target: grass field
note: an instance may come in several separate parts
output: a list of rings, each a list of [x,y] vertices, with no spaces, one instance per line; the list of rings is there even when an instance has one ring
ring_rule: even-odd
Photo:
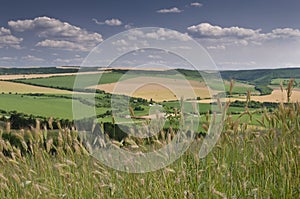
[[[26,79],[16,80],[18,82],[29,84],[55,88],[69,89],[73,89],[76,77],[75,75],[71,75],[69,76],[57,76],[53,77],[41,78]],[[80,74],[82,75],[78,75],[82,83],[81,87],[83,88],[94,85],[100,77],[100,74],[91,74],[85,75],[87,74]],[[103,84],[116,82],[121,78],[123,74],[122,73],[114,72],[107,72],[109,73],[105,73],[101,74],[101,76],[99,84]]]
[[[246,95],[247,91],[250,90],[252,94],[259,94],[259,92],[255,90],[254,86],[249,84],[244,83],[237,81],[234,82],[234,86],[232,92],[234,94],[240,95],[238,94],[245,95]],[[228,92],[230,91],[230,82],[225,80],[224,83],[225,87],[225,91]]]
[[[265,123],[261,118],[260,130],[255,130],[245,121],[236,122],[230,118],[226,118],[223,132],[215,147],[206,157],[200,159],[197,155],[203,141],[203,137],[198,138],[178,160],[165,168],[154,172],[135,174],[120,172],[106,166],[89,156],[82,143],[77,140],[77,132],[66,129],[62,129],[56,132],[40,130],[38,126],[30,132],[1,131],[0,138],[0,198],[7,198],[292,198],[300,198],[300,174],[299,170],[300,156],[300,128],[296,121],[300,118],[299,104],[297,105],[282,106],[273,113],[263,113],[261,117],[264,117]],[[170,141],[168,137],[159,139],[153,138],[153,143],[157,147],[165,146]],[[142,148],[147,149],[147,144],[138,139],[134,141]],[[113,145],[129,151],[131,145]],[[8,138],[13,139],[20,142],[9,142]],[[24,154],[20,154],[25,148],[29,152]],[[56,150],[56,154],[51,154],[51,150]]]
[[[72,99],[66,99],[55,96],[51,97],[45,96],[32,96],[17,94],[19,95],[13,94],[0,94],[0,109],[7,111],[16,111],[22,113],[35,115],[36,116],[51,117],[67,119],[73,119],[72,106]],[[109,109],[100,107],[96,109],[98,115],[104,113]],[[86,112],[83,112],[82,115],[86,114],[93,109],[93,107],[85,106]],[[76,100],[75,101],[77,103],[81,103]],[[68,96],[71,97],[71,95]]]
[[[273,78],[270,84],[273,85],[278,86],[282,83],[283,86],[289,85],[288,84],[290,80],[289,78],[275,78],[274,80]],[[295,78],[294,86],[299,88],[300,86],[300,78]]]

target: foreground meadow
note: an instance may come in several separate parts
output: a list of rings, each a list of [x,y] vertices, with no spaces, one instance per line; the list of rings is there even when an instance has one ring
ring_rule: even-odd
[[[197,156],[203,137],[198,137],[188,151],[178,160],[166,168],[155,172],[140,174],[131,174],[117,171],[106,167],[96,160],[89,156],[85,148],[79,140],[76,131],[68,129],[61,129],[57,131],[41,129],[38,122],[34,129],[16,131],[10,130],[9,125],[1,131],[0,140],[0,198],[300,198],[300,127],[299,123],[300,113],[300,104],[281,104],[272,114],[265,110],[259,120],[259,129],[237,119],[233,120],[230,114],[226,119],[224,128],[220,138],[213,150],[207,157],[200,160]],[[170,140],[169,131],[166,136],[162,136],[159,140],[153,140],[153,143],[167,144]],[[147,144],[141,140],[134,140],[140,147]],[[121,148],[131,147],[129,142]]]

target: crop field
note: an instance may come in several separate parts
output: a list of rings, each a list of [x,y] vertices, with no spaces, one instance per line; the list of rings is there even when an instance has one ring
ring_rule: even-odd
[[[211,111],[211,99],[205,83],[190,71],[185,71],[187,81],[180,80],[169,71],[162,75],[152,75],[152,71],[140,76],[140,71],[128,74],[123,80],[124,71],[102,73],[101,81],[96,85],[93,79],[98,77],[99,73],[80,74],[85,89],[95,88],[106,91],[95,94],[95,108],[101,135],[90,144],[102,143],[101,147],[105,150],[112,148],[141,153],[145,153],[168,146],[176,138],[184,119],[187,123],[190,118],[199,117],[199,124],[195,130],[194,141],[185,153],[177,160],[163,169],[147,173],[133,174],[114,170],[91,156],[90,146],[86,142],[85,137],[74,127],[72,108],[72,91],[75,78],[74,74],[63,76],[51,76],[28,79],[18,79],[0,82],[0,198],[300,198],[300,192],[300,133],[299,119],[300,115],[300,90],[295,86],[288,89],[288,83],[283,84],[283,91],[276,83],[280,79],[271,80],[273,92],[269,95],[260,96],[254,85],[237,79],[232,86],[229,79],[225,79],[224,83],[227,94],[232,90],[232,96],[226,99],[229,106],[224,106],[227,114],[222,121],[224,125],[220,131],[221,135],[211,152],[205,158],[199,158],[198,153],[211,125],[214,116]],[[165,123],[155,136],[144,138],[130,136],[120,130],[112,113],[113,107],[121,117],[117,121],[126,124],[132,121],[137,125],[146,126],[157,116],[150,107],[157,105],[165,112]],[[83,92],[74,99],[74,103],[79,103],[84,106],[81,113],[83,122],[90,122],[85,116],[94,109],[94,104],[79,97],[88,94]],[[111,105],[112,94],[126,94],[124,95],[113,95],[119,100],[129,100],[127,112]],[[197,99],[189,95],[190,89],[196,93]],[[178,99],[172,91],[173,86],[178,90]],[[180,105],[180,96],[185,96],[185,101]],[[247,99],[247,91],[251,92],[250,102]],[[287,91],[292,91],[288,104]],[[195,115],[197,104],[200,115]],[[30,118],[30,123],[23,125]],[[20,128],[15,128],[18,121]]]
[[[185,96],[186,98],[198,96],[205,98],[210,97],[208,90],[202,82],[178,80],[170,78],[150,77],[138,77],[129,79],[115,83],[105,84],[90,87],[88,88],[96,88],[100,90],[104,90],[106,92],[119,94],[123,94],[146,99],[150,100],[151,98],[155,101],[161,101],[178,100],[181,96]],[[141,85],[140,87],[136,88],[136,85]]]
[[[10,82],[4,81],[0,81],[0,91],[6,93],[36,93],[55,94],[72,94],[72,92],[70,91],[63,90],[50,88],[44,87],[35,86],[19,83]]]
[[[260,96],[251,96],[252,100],[256,101],[265,102],[276,102],[278,103],[283,102],[287,102],[287,97],[286,90],[281,91],[281,89],[277,88],[278,89],[274,89],[270,95]],[[299,101],[300,97],[300,90],[298,89],[293,89],[291,97],[291,101],[294,102],[295,102]]]
[[[59,73],[41,74],[14,74],[4,75],[0,75],[0,80],[8,80],[25,79],[44,78],[54,77],[67,76],[73,76],[81,74],[83,75],[84,74],[88,75],[93,74],[99,74],[104,72],[97,71],[93,71],[91,72],[80,72],[74,73],[76,72],[70,73]]]
[[[99,83],[98,89],[104,90],[108,92],[111,92],[121,79],[122,84],[133,83],[141,83],[144,77],[147,79],[152,78],[155,83],[155,78],[159,79],[167,84],[173,81],[181,81],[182,77],[178,79],[178,75],[167,75],[155,74],[155,76],[151,75],[151,73],[147,74],[142,73],[142,77],[139,73],[131,73],[127,74],[122,72],[107,72],[102,74]],[[75,75],[69,75],[65,76],[58,76],[42,78],[37,78],[19,79],[14,81],[28,84],[49,87],[53,88],[68,89],[73,89],[74,84],[76,77]],[[205,98],[209,97],[205,84],[201,78],[190,77],[188,76],[185,78],[190,81],[192,86],[195,89],[196,93],[201,95]],[[247,92],[247,90],[250,90],[252,94],[260,94],[253,88],[255,86],[236,81],[233,90],[233,94],[240,95],[245,95]],[[96,88],[95,83],[100,76],[101,75],[92,73],[87,75],[83,74],[79,75],[81,80],[83,84],[81,87],[91,87]],[[159,98],[167,97],[164,100],[174,100],[174,95],[167,91],[168,95]],[[230,81],[224,81],[225,89],[228,93],[230,86]],[[136,97],[143,97],[142,94],[136,93]],[[166,91],[164,88],[163,90],[160,94]],[[150,91],[156,89],[157,87],[154,89],[150,89]],[[144,96],[147,100],[148,96]],[[196,91],[199,89],[201,91]],[[162,90],[160,87],[159,90]]]

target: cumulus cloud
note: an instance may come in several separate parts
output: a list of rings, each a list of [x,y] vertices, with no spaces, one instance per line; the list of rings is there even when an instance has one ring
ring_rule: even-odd
[[[289,64],[286,63],[295,63],[294,66],[299,65],[299,57],[300,53],[299,49],[300,41],[300,29],[290,28],[278,28],[268,31],[264,31],[260,29],[254,29],[236,26],[230,27],[223,27],[206,23],[199,23],[201,24],[191,26],[187,28],[188,32],[206,48],[213,56],[216,62],[224,68],[222,69],[235,68],[248,68],[271,67],[278,66],[283,67]]]
[[[149,56],[148,54],[148,58],[153,59],[161,59],[163,58],[159,55],[154,55],[150,54]]]
[[[134,24],[132,23],[128,23],[130,24],[127,24],[123,27],[126,29],[130,29],[134,28]]]
[[[300,31],[299,29],[285,28],[279,29],[281,28],[277,28],[277,29],[272,30],[272,33],[275,38],[281,37],[282,38],[300,38]]]
[[[129,38],[133,40],[144,38],[142,39],[147,39],[164,40],[168,40],[166,39],[172,40],[187,41],[191,40],[191,37],[186,33],[183,34],[176,31],[175,31],[161,28],[157,30],[152,32],[145,33],[139,30],[131,30],[129,33]]]
[[[187,33],[183,34],[173,30],[163,29],[165,28],[158,28],[160,29],[156,29],[145,31],[144,31],[137,29],[133,29],[129,30],[127,35],[123,38],[112,42],[112,43],[116,48],[119,51],[125,51],[136,50],[140,48],[147,48],[149,47],[151,42],[154,42],[167,41],[171,43],[176,43],[176,47],[183,47],[183,45],[186,41],[190,41],[192,39],[191,38]]]
[[[115,26],[121,26],[123,24],[121,20],[119,19],[111,18],[113,19],[108,19],[103,22],[96,20],[98,19],[93,18],[92,20],[97,24],[99,25],[103,25],[106,24],[104,25]]]
[[[219,26],[214,26],[208,23],[200,23],[202,24],[195,25],[188,27],[188,31],[192,33],[196,33],[198,35],[196,36],[205,37],[236,37],[241,38],[252,37],[256,35],[261,31],[260,29],[256,30],[237,27],[235,27],[223,28]]]
[[[39,42],[36,46],[50,47],[54,47],[66,49],[65,46],[71,46],[73,50],[76,49],[85,51],[89,50],[97,45],[98,43],[103,41],[102,35],[98,33],[93,33],[79,27],[70,24],[66,22],[63,22],[57,19],[51,18],[45,16],[43,17],[38,17],[34,19],[26,20],[9,21],[8,24],[12,29],[16,31],[21,32],[32,30],[37,32],[37,36],[46,39]],[[48,44],[49,46],[45,45]]]
[[[207,46],[207,49],[218,50],[225,50],[226,49],[225,45],[217,45],[215,46]]]
[[[46,61],[42,58],[41,58],[31,55],[25,55],[27,56],[23,56],[22,59],[26,61],[33,62],[41,62]]]
[[[208,43],[209,49],[217,49],[216,46],[225,46],[223,47],[235,45],[237,46],[260,45],[267,41],[280,41],[285,39],[285,41],[290,40],[300,40],[300,30],[296,29],[286,28],[279,28],[275,29],[270,32],[264,32],[260,29],[254,29],[244,28],[236,26],[232,27],[222,27],[214,25],[207,23],[203,23],[191,26],[187,28],[188,32],[196,38],[200,39],[205,42]]]
[[[202,7],[204,5],[201,3],[197,2],[193,2],[189,5],[195,7]]]
[[[118,19],[107,19],[109,20],[105,20],[105,24],[111,26],[118,26],[122,25],[122,22]]]
[[[83,46],[83,45],[68,41],[60,40],[51,40],[47,39],[37,43],[36,46],[42,47],[57,48],[72,51],[72,50],[87,51],[90,49]]]
[[[17,57],[13,57],[3,56],[5,57],[0,57],[0,60],[3,61],[13,61],[17,60]]]
[[[17,48],[18,50],[20,47],[21,49],[20,44],[23,40],[23,38],[20,38],[13,36],[10,30],[3,27],[0,27],[0,48],[9,47]]]
[[[168,8],[157,10],[157,13],[181,13],[183,10],[178,9],[177,7],[172,7],[174,8]]]

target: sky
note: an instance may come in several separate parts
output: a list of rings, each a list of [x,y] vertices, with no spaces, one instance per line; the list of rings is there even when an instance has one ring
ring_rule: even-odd
[[[294,0],[198,0],[118,0],[71,0],[53,0],[49,1],[43,0],[0,0],[0,66],[9,67],[80,65],[91,50],[105,40],[116,34],[133,28],[152,27],[159,27],[174,30],[191,37],[206,49],[220,70],[241,69],[300,67],[300,0]],[[152,60],[159,57],[151,55]]]

